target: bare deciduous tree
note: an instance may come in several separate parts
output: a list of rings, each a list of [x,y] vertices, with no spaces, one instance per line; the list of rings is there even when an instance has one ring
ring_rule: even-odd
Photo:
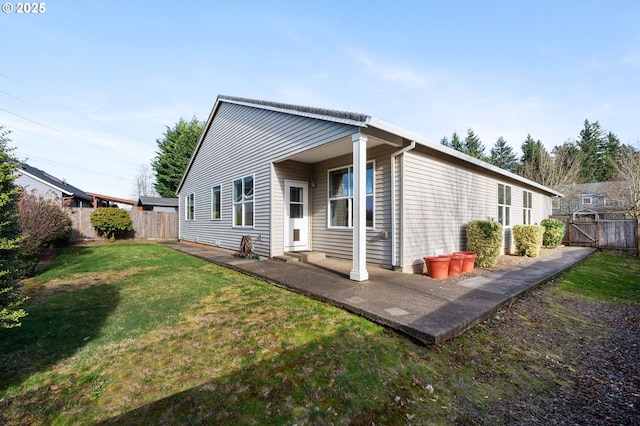
[[[622,151],[616,166],[616,176],[618,181],[613,190],[613,196],[620,204],[625,211],[625,215],[631,218],[640,219],[640,151],[627,145]]]
[[[140,197],[150,197],[159,196],[155,188],[155,176],[153,171],[148,164],[141,164],[138,168],[138,173],[136,176],[134,181],[131,195],[136,199]]]

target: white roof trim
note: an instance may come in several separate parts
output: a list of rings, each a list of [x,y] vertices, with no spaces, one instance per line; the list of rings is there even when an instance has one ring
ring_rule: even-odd
[[[33,179],[46,185],[60,192],[69,196],[73,196],[74,194],[73,193],[60,188],[42,179],[37,177],[26,171],[22,169],[21,169],[16,170],[20,173],[27,175]]]
[[[563,197],[565,195],[550,188],[511,172],[505,170],[446,146],[429,140],[421,136],[399,127],[372,117],[368,122],[368,125],[418,143],[424,146],[486,169],[505,176],[509,178],[529,185],[559,197]]]
[[[366,124],[361,121],[345,118],[334,117],[330,115],[307,112],[284,108],[277,107],[269,105],[265,105],[235,100],[222,98],[223,102],[263,109],[278,112],[286,113],[292,115],[296,115],[316,119],[361,127],[362,127]]]

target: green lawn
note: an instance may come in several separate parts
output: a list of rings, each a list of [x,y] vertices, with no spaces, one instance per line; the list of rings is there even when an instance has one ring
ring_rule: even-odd
[[[50,268],[26,284],[28,315],[19,329],[0,330],[0,424],[85,424],[89,423],[208,424],[440,424],[490,422],[495,416],[492,405],[516,401],[565,383],[549,360],[562,360],[563,353],[524,341],[542,326],[526,315],[504,314],[510,321],[481,325],[464,336],[437,347],[425,347],[349,313],[154,244],[116,244],[62,249]],[[600,254],[593,257],[543,292],[549,306],[544,309],[559,329],[589,335],[589,324],[579,313],[552,304],[557,297],[598,297],[587,303],[640,303],[640,261],[636,258]]]

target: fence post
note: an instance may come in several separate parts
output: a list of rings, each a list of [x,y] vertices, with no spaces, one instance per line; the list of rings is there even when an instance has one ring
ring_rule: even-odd
[[[599,215],[596,215],[595,224],[595,232],[596,230],[595,236],[596,240],[595,243],[596,249],[599,249],[600,241],[600,224]]]
[[[640,256],[640,245],[639,232],[638,230],[639,222],[637,218],[635,220],[634,232],[636,253],[636,256]]]
[[[568,228],[567,232],[568,236],[568,246],[572,246],[572,224],[573,224],[571,216],[569,216],[568,219],[567,224],[568,222]]]

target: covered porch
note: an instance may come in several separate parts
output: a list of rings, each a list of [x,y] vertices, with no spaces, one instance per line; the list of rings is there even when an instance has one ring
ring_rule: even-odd
[[[350,260],[352,265],[349,277],[357,282],[369,279],[367,263],[388,268],[393,267],[393,198],[392,183],[393,179],[392,156],[410,143],[401,137],[373,128],[361,128],[350,136],[278,160],[272,163],[271,213],[272,221],[271,249],[272,257],[280,256],[288,252],[320,252],[332,257]]]

